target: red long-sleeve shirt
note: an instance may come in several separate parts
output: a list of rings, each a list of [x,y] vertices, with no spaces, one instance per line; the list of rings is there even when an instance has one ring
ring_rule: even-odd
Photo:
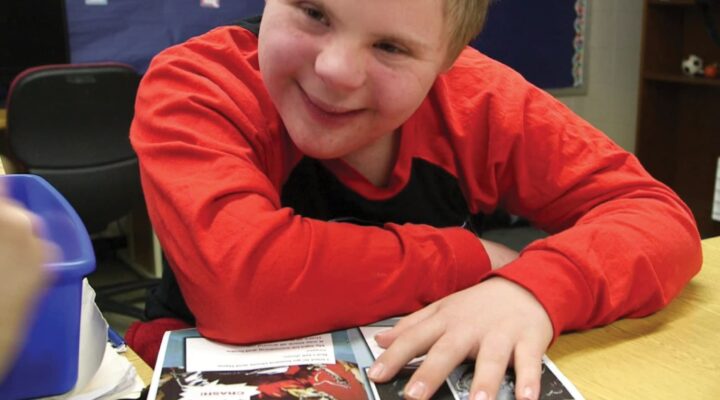
[[[143,186],[152,222],[200,332],[209,338],[236,343],[281,339],[361,324],[386,317],[407,313],[454,292],[476,284],[491,274],[489,260],[481,242],[468,230],[456,227],[436,227],[419,223],[387,223],[381,226],[365,226],[304,216],[283,204],[282,193],[296,167],[305,159],[292,144],[264,86],[258,69],[256,36],[240,27],[223,27],[163,52],[154,59],[140,87],[131,139],[140,160]],[[635,158],[547,94],[533,86],[512,70],[468,48],[449,71],[439,77],[422,105],[401,128],[397,160],[387,187],[375,187],[340,159],[316,162],[355,198],[381,208],[397,200],[410,184],[420,187],[418,202],[446,195],[416,176],[417,165],[455,183],[462,198],[455,210],[464,207],[468,215],[488,214],[499,207],[526,218],[552,235],[527,246],[516,261],[493,273],[511,280],[533,292],[549,314],[555,333],[605,324],[626,316],[643,316],[662,308],[676,295],[701,266],[700,240],[690,211],[672,191],[649,176]],[[401,203],[412,209],[415,203],[404,197]]]

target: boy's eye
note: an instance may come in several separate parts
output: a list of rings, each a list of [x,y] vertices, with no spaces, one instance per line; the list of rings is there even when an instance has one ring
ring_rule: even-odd
[[[375,49],[376,48],[386,53],[391,54],[405,54],[406,52],[407,51],[391,43],[385,42],[380,42],[375,45]]]
[[[326,24],[327,20],[323,12],[316,8],[312,6],[308,5],[303,5],[302,8],[303,12],[310,18],[319,22]]]

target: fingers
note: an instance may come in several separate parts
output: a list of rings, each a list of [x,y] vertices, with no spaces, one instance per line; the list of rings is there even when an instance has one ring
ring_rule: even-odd
[[[430,398],[444,382],[446,378],[452,371],[456,367],[467,358],[467,352],[463,350],[466,348],[458,345],[458,341],[469,341],[469,339],[451,337],[450,335],[444,335],[434,344],[428,353],[426,358],[407,384],[404,390],[404,394],[406,398],[417,400],[422,400]]]
[[[397,328],[376,337],[389,346],[372,367],[369,374],[370,379],[381,382],[388,380],[416,355],[428,353],[424,362],[414,373],[404,391],[405,396],[412,399],[425,400],[431,396],[455,367],[469,356],[476,358],[474,377],[470,394],[472,400],[488,400],[497,398],[501,388],[501,394],[513,396],[512,386],[502,386],[509,361],[514,359],[516,374],[516,385],[515,396],[520,399],[538,399],[539,393],[542,355],[552,338],[552,324],[544,309],[529,292],[513,283],[499,278],[493,278],[479,285],[456,293],[441,300],[430,307],[403,319]],[[494,307],[480,307],[490,303]]]
[[[34,239],[41,228],[38,227],[43,223],[35,215],[27,211],[17,203],[10,199],[4,198],[0,198],[0,234],[2,234],[4,240],[10,241],[10,243],[21,244],[16,242],[20,241]]]
[[[27,209],[20,203],[13,199],[4,195],[5,186],[0,183],[0,227],[5,228],[5,233],[10,236],[19,237],[29,237],[28,234],[31,233],[35,236],[42,236],[45,228],[43,221],[36,215]]]
[[[390,347],[395,340],[406,331],[412,328],[419,323],[423,321],[431,315],[435,313],[437,307],[437,303],[434,303],[400,319],[394,327],[386,331],[380,332],[374,337],[376,341],[381,347],[386,348]]]
[[[426,353],[431,346],[437,341],[444,332],[444,325],[437,320],[431,320],[426,323],[417,324],[414,329],[405,330],[401,337],[397,340],[381,354],[373,364],[369,371],[369,376],[373,381],[382,382],[389,380],[403,367],[411,360],[415,357]]]
[[[484,400],[496,398],[505,375],[511,357],[514,353],[515,388],[514,393],[515,398],[519,400],[534,400],[539,398],[542,361],[542,357],[545,348],[541,341],[534,338],[519,341],[513,348],[513,342],[501,336],[489,336],[484,339],[476,361],[476,367],[471,392],[471,400]]]
[[[12,270],[22,271],[22,273],[16,272],[20,277],[22,282],[36,282],[36,286],[42,283],[44,275],[42,265],[46,262],[50,261],[60,253],[58,247],[51,243],[42,239],[42,233],[44,229],[42,220],[34,214],[26,210],[19,204],[8,198],[0,198],[0,254],[3,254],[4,259],[0,266],[0,270],[5,276]]]
[[[516,378],[515,389],[515,397],[519,400],[532,400],[539,399],[542,363],[542,357],[544,352],[544,348],[543,344],[531,339],[530,340],[521,342],[517,346],[515,351],[514,364]]]
[[[488,334],[482,341],[481,346],[476,359],[474,376],[471,391],[471,400],[486,400],[495,398],[501,383],[504,378],[513,349],[513,342],[504,335],[492,334]]]

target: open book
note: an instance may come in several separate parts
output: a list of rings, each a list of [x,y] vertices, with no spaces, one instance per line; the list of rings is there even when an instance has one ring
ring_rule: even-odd
[[[369,380],[366,374],[374,359],[383,351],[373,340],[375,334],[392,326],[397,321],[389,320],[367,326],[291,340],[248,346],[235,346],[222,344],[203,339],[195,329],[167,332],[164,337],[147,400],[208,400],[325,399],[329,400],[362,399],[374,400],[401,399],[403,389],[414,369],[422,362],[421,358],[414,360],[389,383],[376,384]],[[584,399],[578,391],[546,356],[543,360],[540,399]],[[434,399],[467,400],[474,366],[471,362],[457,367],[433,397]],[[514,374],[509,368],[497,397],[498,400],[514,399]]]

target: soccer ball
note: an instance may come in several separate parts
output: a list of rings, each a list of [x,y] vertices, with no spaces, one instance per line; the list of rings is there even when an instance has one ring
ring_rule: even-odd
[[[692,54],[683,60],[681,65],[683,74],[687,76],[694,76],[703,74],[703,60],[696,55]]]

